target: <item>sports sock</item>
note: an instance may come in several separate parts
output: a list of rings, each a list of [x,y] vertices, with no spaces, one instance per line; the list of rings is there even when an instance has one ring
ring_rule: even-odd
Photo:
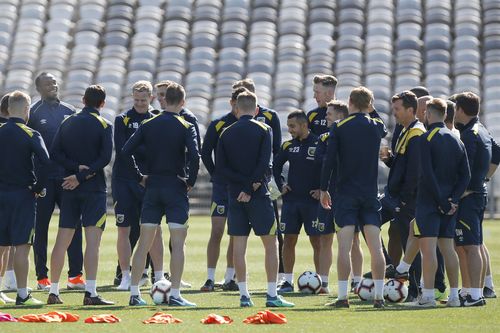
[[[139,286],[138,285],[132,286],[131,284],[130,288],[130,292],[131,296],[140,296]]]
[[[434,299],[434,289],[422,289],[422,292],[423,298],[432,299]]]
[[[460,294],[464,297],[470,293],[470,288],[462,288],[460,292]]]
[[[239,292],[240,292],[240,296],[243,296],[250,297],[248,290],[248,286],[246,281],[244,282],[238,282]]]
[[[50,286],[50,293],[52,294],[59,295],[59,282],[55,283],[56,282],[52,282]]]
[[[480,288],[471,288],[470,290],[470,294],[472,298],[472,299],[476,300],[482,297],[482,289]]]
[[[347,299],[348,289],[348,280],[339,280],[338,283],[338,299],[342,300]]]
[[[357,283],[361,282],[361,278],[362,280],[361,276],[353,276],[353,282]]]
[[[96,285],[96,280],[87,280],[86,282],[85,291],[90,293],[90,296],[93,297],[97,296]]]
[[[14,270],[8,270],[6,271],[4,276],[6,280],[12,281],[16,281],[16,279]]]
[[[180,293],[180,289],[176,289],[172,288],[171,287],[170,296],[175,298],[179,298],[181,297]]]
[[[122,280],[130,280],[131,276],[130,278],[130,270],[123,270],[122,273]]]
[[[409,271],[411,264],[409,264],[401,260],[399,264],[396,268],[396,270],[400,273],[404,273]]]
[[[450,292],[449,297],[450,299],[454,299],[458,298],[458,288],[450,288]]]
[[[19,297],[22,299],[25,299],[28,295],[28,289],[26,288],[18,288],[17,292]]]
[[[226,284],[235,278],[235,271],[234,267],[227,267],[225,274],[224,281]]]
[[[142,271],[144,272],[142,273],[147,275],[148,273],[148,269],[146,268]]]
[[[154,274],[155,282],[158,281],[159,281],[165,278],[164,275],[164,274],[163,270],[159,270],[161,271],[154,271]]]
[[[322,275],[320,276],[322,281],[322,286],[328,286],[329,279],[328,275]]]
[[[489,288],[492,289],[494,289],[493,279],[492,275],[487,275],[486,277],[485,275],[484,285]]]
[[[380,279],[382,280],[374,280],[374,293],[375,293],[374,297],[376,300],[380,300],[383,299],[383,294],[384,280]]]
[[[269,295],[271,297],[276,297],[277,295],[277,283],[275,282],[268,282],[267,285],[267,295]]]
[[[215,273],[216,269],[214,268],[207,268],[207,278],[210,280],[215,281]]]
[[[294,274],[292,273],[287,273],[283,274],[285,275],[285,280],[291,284],[293,284],[293,282]]]
[[[279,273],[278,276],[278,282],[282,281],[284,278],[284,273]]]

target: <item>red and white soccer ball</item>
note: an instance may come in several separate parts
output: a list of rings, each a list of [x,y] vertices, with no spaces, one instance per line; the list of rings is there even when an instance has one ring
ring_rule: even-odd
[[[402,282],[398,280],[394,279],[390,279],[385,283],[384,288],[384,298],[390,302],[394,302],[396,303],[404,301],[407,298],[408,294],[408,289],[406,285]]]
[[[156,305],[168,304],[168,302],[171,286],[171,282],[165,279],[163,279],[154,283],[152,287],[151,286],[150,294],[153,301]]]
[[[301,292],[307,294],[315,294],[319,293],[320,290],[322,285],[322,281],[320,276],[317,273],[309,271],[306,271],[299,276],[297,282],[298,287],[300,291]]]
[[[363,301],[370,301],[374,299],[374,293],[375,295],[374,288],[374,281],[371,279],[365,278],[363,279],[362,279],[358,285],[356,292],[359,298]]]

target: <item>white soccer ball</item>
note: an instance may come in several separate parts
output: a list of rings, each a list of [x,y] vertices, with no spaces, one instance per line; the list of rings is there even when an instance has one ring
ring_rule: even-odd
[[[163,279],[158,281],[153,284],[150,291],[150,295],[154,303],[154,304],[159,305],[164,304],[168,304],[168,302],[171,286],[171,282],[165,279]]]
[[[317,273],[309,271],[306,271],[299,276],[297,281],[297,285],[300,291],[301,292],[307,294],[315,294],[319,293],[320,290],[322,285],[322,281],[320,276]]]
[[[408,294],[408,289],[406,285],[402,282],[398,280],[394,279],[390,279],[385,283],[384,288],[384,297],[387,301],[391,302],[395,302],[395,303],[404,301],[407,298]]]
[[[370,301],[374,299],[374,293],[375,295],[374,288],[374,281],[371,279],[365,278],[363,279],[362,279],[358,285],[356,292],[359,298],[363,301]]]

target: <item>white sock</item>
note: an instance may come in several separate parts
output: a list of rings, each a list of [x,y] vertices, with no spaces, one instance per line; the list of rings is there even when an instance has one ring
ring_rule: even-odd
[[[284,278],[284,273],[278,273],[278,281],[282,281]]]
[[[248,286],[246,281],[244,282],[238,282],[239,292],[240,292],[240,296],[243,296],[250,297],[248,290]]]
[[[320,275],[321,279],[323,284],[321,285],[326,284],[327,287],[328,285],[329,279],[328,275]]]
[[[462,288],[460,292],[460,294],[464,297],[470,293],[470,288]]]
[[[140,296],[140,292],[139,287],[138,285],[131,285],[130,288],[130,292],[131,296]]]
[[[215,274],[216,268],[207,268],[207,279],[214,281],[215,281]]]
[[[424,284],[424,280],[425,279],[421,278],[420,283],[420,288],[423,290],[425,288]]]
[[[142,273],[147,275],[148,273],[148,269],[146,268],[142,271],[144,272]]]
[[[374,298],[377,300],[383,300],[383,294],[384,280],[380,279],[382,280],[374,280],[374,286],[375,294]]]
[[[450,292],[449,297],[451,299],[457,299],[458,297],[458,288],[450,288]]]
[[[59,282],[55,283],[56,282],[52,282],[50,286],[50,293],[52,294],[59,295]]]
[[[434,299],[434,289],[422,289],[423,298]]]
[[[128,280],[127,281],[131,279],[130,272],[130,270],[123,270],[122,273],[122,281],[124,280]]]
[[[96,280],[87,280],[86,282],[85,291],[90,293],[90,296],[93,297],[97,296],[96,285]]]
[[[275,282],[268,282],[267,285],[267,294],[271,297],[276,297],[277,295],[277,283]]]
[[[293,284],[294,274],[292,273],[285,273],[284,276],[285,276],[285,280],[291,284]]]
[[[7,279],[11,281],[16,281],[15,273],[14,270],[7,270],[5,273],[5,279]]]
[[[225,274],[224,281],[226,284],[235,278],[235,271],[234,267],[227,267]]]
[[[25,299],[28,295],[28,289],[26,288],[18,288],[17,292],[18,296],[22,299]]]
[[[409,271],[411,264],[409,264],[401,260],[399,264],[396,268],[397,271],[401,273],[404,273]]]
[[[484,285],[489,288],[492,289],[494,289],[493,279],[492,275],[487,275],[486,277],[485,275]]]
[[[476,300],[482,297],[482,292],[481,288],[471,288],[470,290],[470,294],[473,299]]]
[[[353,278],[353,282],[357,283],[361,282],[361,278],[362,280],[361,276],[354,276]]]
[[[170,296],[175,298],[179,298],[181,297],[180,293],[180,289],[177,289],[171,288],[170,292]]]
[[[348,289],[348,280],[339,280],[338,283],[338,298],[339,300],[343,300],[347,299]]]
[[[159,270],[161,271],[154,271],[154,274],[155,282],[160,280],[165,279],[163,270]]]

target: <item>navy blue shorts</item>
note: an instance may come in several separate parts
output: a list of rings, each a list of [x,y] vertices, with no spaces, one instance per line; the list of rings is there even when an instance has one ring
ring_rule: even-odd
[[[415,215],[414,235],[418,237],[426,237],[449,238],[454,238],[455,234],[456,214],[452,215],[453,216],[443,214],[439,211],[437,206],[421,205],[417,204]]]
[[[114,209],[116,220],[116,225],[119,227],[129,227],[132,225],[139,225],[141,211],[145,190],[143,186],[142,186],[136,181],[117,179],[112,179],[112,194],[114,205]]]
[[[62,194],[60,211],[59,228],[65,228],[76,229],[80,224],[84,227],[96,226],[104,230],[106,221],[106,192],[101,192],[81,191],[77,189],[75,190],[64,190]]]
[[[212,196],[211,213],[211,217],[228,217],[228,190],[225,184],[216,183],[212,183]]]
[[[163,216],[166,215],[166,223],[173,223],[183,225],[187,223],[189,216],[189,204],[186,185],[180,180],[176,180],[172,185],[164,187],[147,187],[145,193],[142,210],[141,219],[141,224],[160,224]]]
[[[252,228],[256,236],[272,235],[276,234],[277,228],[277,224],[273,207],[272,202],[269,196],[252,196],[250,201],[247,203],[242,203],[231,197],[229,199],[228,224],[228,234],[232,236],[248,236]]]
[[[28,244],[32,244],[33,240],[36,214],[36,201],[34,193],[27,189],[20,189],[18,190],[0,190],[0,246],[14,246]]]
[[[379,227],[381,226],[381,214],[380,216],[381,206],[380,201],[375,197],[356,197],[344,195],[338,195],[334,203],[335,207],[335,211],[334,215],[335,229],[338,230],[346,226],[357,226],[362,229],[366,225],[373,225]]]
[[[319,205],[318,203],[318,212],[317,210],[318,218],[318,230],[320,230],[322,235],[323,234],[330,234],[335,232],[334,225],[334,210],[333,206],[332,209],[328,210],[323,208],[320,203]]]
[[[318,218],[318,206],[317,202],[308,202],[284,201],[282,208],[281,219],[279,225],[280,232],[284,234],[289,234],[298,235],[303,224],[307,235],[313,236],[316,235],[326,234],[324,224],[320,229],[320,224]]]
[[[484,194],[476,193],[472,193],[461,199],[459,205],[455,230],[455,240],[457,246],[480,245],[483,243],[483,239],[482,224],[485,210],[487,203],[487,196]]]

